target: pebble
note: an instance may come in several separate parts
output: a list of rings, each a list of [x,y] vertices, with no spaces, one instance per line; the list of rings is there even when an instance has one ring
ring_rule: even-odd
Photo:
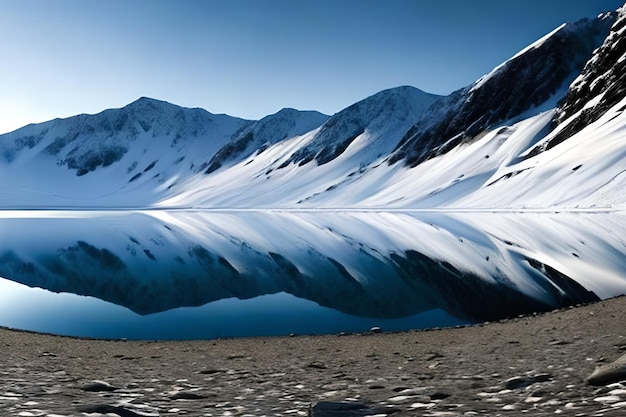
[[[97,381],[92,381],[92,382],[82,386],[80,389],[84,391],[93,392],[106,392],[115,391],[117,388],[106,382],[102,381],[99,381],[95,380]]]
[[[545,373],[542,373],[531,376],[519,376],[511,378],[505,381],[504,385],[505,389],[518,389],[526,387],[539,382],[544,382],[549,381],[553,377],[549,374]]]
[[[617,396],[612,395],[610,396],[596,397],[594,400],[594,401],[606,403],[615,403],[620,401],[622,399],[621,398]]]
[[[185,391],[180,391],[175,393],[170,396],[170,399],[175,400],[196,400],[203,399],[207,398],[207,396],[193,392]]]

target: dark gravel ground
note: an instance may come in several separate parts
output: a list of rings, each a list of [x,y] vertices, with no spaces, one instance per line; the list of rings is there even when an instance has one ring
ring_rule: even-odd
[[[610,363],[626,353],[626,296],[597,303],[540,315],[463,328],[413,332],[271,338],[255,338],[171,342],[87,340],[0,329],[0,416],[7,416],[238,416],[363,416],[367,415],[424,416],[521,415],[626,416],[626,381],[593,387],[586,380],[597,366]]]

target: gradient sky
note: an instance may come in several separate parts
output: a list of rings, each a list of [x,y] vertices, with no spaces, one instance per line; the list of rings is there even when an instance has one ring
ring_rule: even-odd
[[[144,95],[188,107],[201,107],[211,111],[255,120],[286,107],[318,110],[330,115],[382,89],[409,84],[431,93],[447,94],[470,83],[562,23],[621,7],[623,0],[341,0],[35,0],[0,0],[0,134],[27,124],[123,106]]]

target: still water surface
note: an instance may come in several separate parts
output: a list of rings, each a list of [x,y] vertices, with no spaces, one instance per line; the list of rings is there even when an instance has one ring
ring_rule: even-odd
[[[626,216],[622,213],[511,213],[261,212],[155,211],[137,212],[5,212],[0,219],[0,326],[77,336],[143,339],[204,339],[220,337],[352,332],[379,326],[385,330],[402,330],[456,325],[551,309],[626,293]]]

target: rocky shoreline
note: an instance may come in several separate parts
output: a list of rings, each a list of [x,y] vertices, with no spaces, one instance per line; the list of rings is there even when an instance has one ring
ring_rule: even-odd
[[[230,339],[202,341],[119,341],[80,339],[0,329],[0,416],[34,416],[252,416],[428,416],[519,415],[624,416],[626,410],[626,296],[539,315],[461,328],[397,333],[377,333],[345,335]],[[603,367],[603,372],[588,379],[597,367]]]

